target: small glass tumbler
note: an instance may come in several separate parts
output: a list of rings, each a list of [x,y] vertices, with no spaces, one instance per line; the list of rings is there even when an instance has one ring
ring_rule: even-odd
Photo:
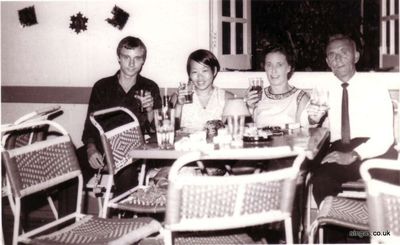
[[[187,81],[189,82],[181,82],[178,89],[179,89],[179,92],[184,95],[185,101],[184,99],[184,104],[189,104],[193,103],[193,85],[191,81]]]
[[[146,92],[146,91],[142,89],[140,90],[135,91],[135,96],[136,94],[138,101],[139,99],[140,105],[140,110],[142,113],[145,112],[145,107],[144,109],[143,104],[142,102],[145,96]]]
[[[165,108],[154,110],[154,118],[156,129],[157,138],[158,146],[162,149],[171,149],[174,147],[175,125],[175,113],[174,109],[171,109],[167,107],[163,107]]]
[[[260,99],[261,101],[262,95],[263,86],[263,82],[262,78],[256,77],[258,78],[249,78],[249,81],[250,91],[257,91],[259,101]]]
[[[329,91],[323,88],[316,87],[314,88],[313,89],[310,98],[310,104],[318,106],[320,109],[321,110],[327,111],[329,108]]]

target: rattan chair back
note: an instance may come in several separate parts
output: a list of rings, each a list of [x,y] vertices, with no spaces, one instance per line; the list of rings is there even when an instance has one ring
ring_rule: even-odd
[[[24,128],[20,128],[17,130],[13,130],[5,132],[2,136],[2,144],[5,149],[14,149],[23,146],[31,144],[35,142],[44,140],[47,135],[48,129],[47,125],[41,126],[32,127]],[[58,106],[51,107],[42,108],[24,115],[16,120],[13,124],[8,124],[7,126],[17,125],[28,122],[32,122],[37,121],[46,120],[52,115],[60,111],[62,107]],[[9,191],[9,189],[6,183],[6,177],[2,181],[2,195],[3,197],[7,195]],[[5,177],[5,174],[2,168],[2,177]],[[11,199],[9,204],[13,205],[13,201]]]
[[[20,146],[19,148],[3,150],[2,153],[3,160],[6,167],[7,173],[10,178],[11,186],[17,197],[22,197],[51,187],[61,182],[71,178],[77,177],[80,173],[79,167],[72,143],[66,131],[62,128],[58,128],[61,136],[43,141],[35,142],[29,145]],[[55,129],[59,126],[51,121],[43,120],[45,121],[31,122],[9,127],[2,129],[3,132],[24,129],[28,127],[47,126],[53,125]]]
[[[371,235],[371,241],[381,243],[394,243],[392,244],[400,243],[400,185],[396,185],[392,184],[372,178],[368,170],[375,169],[379,169],[394,170],[400,172],[400,160],[376,159],[371,159],[362,164],[360,169],[361,175],[367,186],[367,202],[369,217],[369,224]],[[380,234],[376,234],[376,232],[380,232]]]
[[[305,157],[304,152],[295,150],[288,147],[264,149],[243,149],[188,153],[177,160],[173,165],[170,172],[166,218],[166,229],[172,232],[177,231],[197,231],[230,229],[258,225],[278,221],[290,220],[299,168]],[[274,171],[256,174],[233,176],[195,176],[179,175],[179,170],[188,164],[201,160],[248,159],[268,159],[294,156],[294,161],[291,167]],[[292,241],[291,226],[286,232],[291,234],[288,242]]]
[[[110,175],[107,179],[102,207],[100,209],[99,216],[105,218],[110,207],[117,209],[130,210],[130,205],[119,205],[119,203],[126,192],[112,199],[112,194],[111,190],[114,182],[112,177],[124,168],[133,163],[133,159],[127,154],[132,150],[144,145],[144,140],[137,117],[129,110],[123,107],[114,107],[108,109],[100,110],[95,112],[90,115],[90,119],[92,123],[98,130],[100,134],[102,144],[104,151],[109,173]],[[117,113],[126,113],[133,121],[107,131],[102,127],[100,123],[95,117],[106,117]],[[142,164],[142,176],[145,170],[144,164]]]
[[[59,125],[54,122],[45,120],[47,121],[30,122],[17,125],[2,127],[2,133],[28,127],[45,126],[49,126],[57,132],[59,136],[37,142],[14,149],[5,149],[2,145],[2,156],[11,184],[12,193],[15,203],[13,238],[13,244],[15,245],[21,242],[25,243],[42,244],[108,244],[113,241],[117,244],[128,244],[137,242],[141,239],[159,230],[161,225],[156,221],[150,218],[142,218],[126,220],[111,220],[83,215],[81,211],[83,180],[79,165],[72,142],[67,132]],[[72,213],[21,234],[20,229],[21,204],[22,198],[54,187],[73,178],[78,178],[78,186],[76,207],[76,211]],[[40,234],[47,231],[51,231],[71,220],[77,221],[76,222],[52,233],[38,236]]]
[[[95,112],[90,115],[90,119],[92,123],[99,131],[103,147],[105,152],[105,156],[110,174],[115,174],[122,169],[128,165],[132,162],[130,157],[128,157],[128,153],[132,150],[136,148],[140,147],[144,145],[144,140],[137,117],[133,113],[127,109],[122,107],[114,107],[108,109],[100,110]],[[99,122],[96,118],[98,116],[117,113],[122,113],[120,112],[128,114],[132,118],[132,122],[117,127],[109,131],[105,131]]]

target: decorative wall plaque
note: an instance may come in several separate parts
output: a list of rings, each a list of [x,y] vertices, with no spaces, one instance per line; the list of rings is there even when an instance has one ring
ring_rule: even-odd
[[[38,23],[36,17],[34,6],[30,6],[32,7],[27,7],[23,9],[19,10],[18,9],[18,14],[20,23],[23,27],[30,26]]]
[[[85,17],[81,14],[83,13],[77,12],[79,13],[70,17],[71,22],[70,24],[70,28],[76,32],[78,35],[81,31],[85,31],[87,30],[87,26],[88,18]]]
[[[112,11],[110,12],[113,14],[113,18],[112,19],[108,18],[106,20],[107,22],[120,30],[122,30],[126,23],[129,17],[129,14],[122,9],[115,5]]]

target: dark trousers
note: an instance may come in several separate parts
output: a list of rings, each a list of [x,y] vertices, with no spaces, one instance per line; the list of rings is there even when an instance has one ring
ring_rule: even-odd
[[[311,179],[313,186],[313,194],[316,202],[319,206],[326,196],[335,196],[343,191],[342,184],[349,181],[355,181],[361,178],[359,168],[363,161],[358,160],[349,165],[342,165],[335,163],[327,163],[318,166],[312,171],[313,175]],[[355,242],[360,243],[369,242],[361,239],[355,240],[352,238],[347,237],[349,230],[343,227],[329,225],[324,229],[325,233],[325,242],[330,243],[340,243]],[[328,153],[335,151],[344,152],[349,152],[367,140],[366,138],[358,138],[351,140],[350,145],[344,145],[339,141],[332,143],[328,150]],[[381,170],[375,169],[370,172],[373,177],[390,183],[399,183],[399,173],[387,170]],[[376,158],[396,159],[398,154],[393,144],[386,153]]]
[[[355,181],[361,178],[359,168],[363,161],[358,160],[349,165],[341,165],[337,163],[326,163],[319,166],[313,171],[313,175],[311,181],[313,185],[313,194],[318,207],[325,197],[330,196],[335,196],[344,189],[340,186],[344,183],[350,181]],[[328,153],[335,151],[343,152],[347,152],[351,151],[359,145],[363,143],[368,139],[365,138],[356,138],[351,140],[350,145],[343,145],[340,140],[332,143],[328,150]],[[376,178],[382,180],[392,183],[397,183],[399,180],[399,174],[391,171],[383,170],[372,170],[371,175]],[[393,144],[386,153],[376,158],[396,159],[398,154]]]

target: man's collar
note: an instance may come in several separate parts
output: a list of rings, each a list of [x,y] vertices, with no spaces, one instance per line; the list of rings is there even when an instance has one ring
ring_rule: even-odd
[[[340,80],[332,71],[332,77],[333,75],[340,86],[341,84],[346,82],[347,83],[351,84],[352,81],[355,81],[355,79],[354,79],[357,75],[357,71],[355,71],[351,78],[347,81],[344,81]]]

